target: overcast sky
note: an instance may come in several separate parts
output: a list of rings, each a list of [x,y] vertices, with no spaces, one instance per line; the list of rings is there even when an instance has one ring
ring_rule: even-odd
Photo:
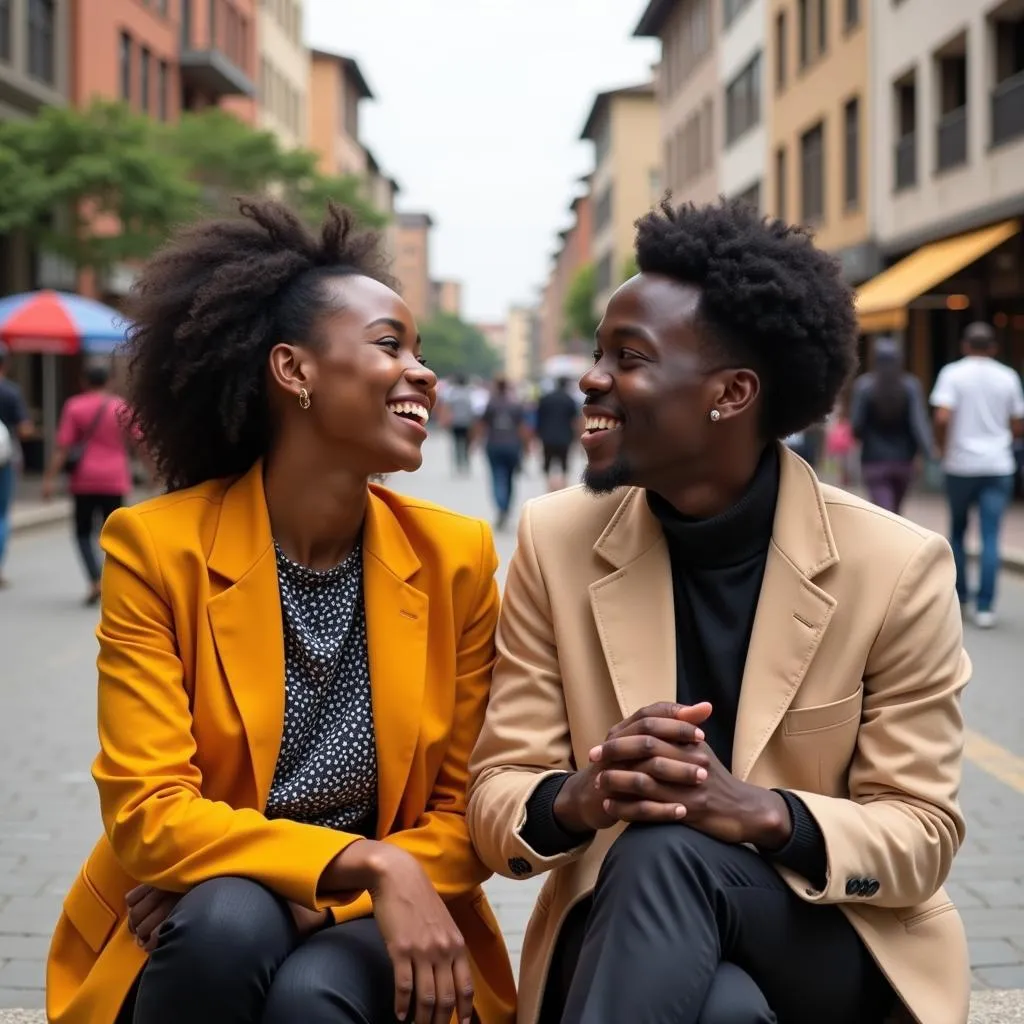
[[[592,146],[577,141],[595,92],[646,80],[659,51],[655,42],[630,38],[647,0],[306,0],[306,33],[309,46],[355,57],[377,99],[363,103],[361,133],[382,167],[400,182],[399,209],[430,212],[436,221],[431,253],[433,275],[463,281],[465,314],[472,320],[503,320],[509,303],[532,303],[545,280],[558,231],[570,224],[568,205],[581,188],[576,180],[591,169]]]

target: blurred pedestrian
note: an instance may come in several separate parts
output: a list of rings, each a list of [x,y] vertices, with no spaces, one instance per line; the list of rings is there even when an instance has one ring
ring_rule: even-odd
[[[131,490],[129,424],[131,413],[127,403],[110,389],[110,368],[103,364],[91,364],[86,367],[83,376],[84,392],[67,400],[62,411],[54,454],[44,476],[42,495],[45,501],[52,498],[56,488],[56,479],[62,472],[68,476],[68,489],[73,498],[74,510],[73,519],[76,544],[90,586],[84,602],[89,606],[100,601],[101,561],[96,539],[109,515],[124,503]]]
[[[536,434],[542,446],[543,468],[549,492],[565,488],[571,450],[580,433],[581,418],[579,405],[569,392],[569,377],[560,377],[556,382],[554,389],[542,396],[538,402]]]
[[[980,581],[975,601],[975,623],[983,629],[995,626],[996,581],[1001,560],[999,544],[1003,516],[1013,494],[1016,468],[1013,446],[1014,437],[1024,437],[1024,394],[1019,373],[997,360],[998,344],[993,328],[983,321],[968,325],[962,340],[962,358],[941,368],[931,395],[937,439],[942,452],[950,514],[950,540],[957,566],[957,591],[964,609],[970,601],[964,540],[971,511],[977,507],[981,539]]]
[[[530,437],[525,406],[513,395],[505,378],[496,378],[493,383],[490,401],[479,420],[477,429],[486,452],[491,474],[493,497],[497,512],[495,527],[500,530],[507,526],[514,495],[514,480],[521,467],[524,448]]]
[[[932,457],[934,446],[932,431],[928,419],[928,409],[920,383],[914,375],[904,372],[902,351],[898,342],[890,337],[879,337],[873,345],[873,371],[861,375],[854,383],[851,402],[851,423],[854,435],[861,444],[861,460],[862,476],[872,502],[898,515],[915,472],[915,463]]]
[[[10,515],[13,502],[17,476],[21,463],[21,451],[20,442],[30,437],[33,431],[32,423],[20,387],[6,376],[6,371],[9,353],[6,347],[0,342],[0,431],[4,435],[0,444],[0,589],[7,585],[3,570],[10,529]]]
[[[453,463],[456,474],[465,475],[470,472],[470,435],[475,416],[472,390],[465,375],[455,375],[443,392],[441,415],[443,423],[451,433],[452,443]]]

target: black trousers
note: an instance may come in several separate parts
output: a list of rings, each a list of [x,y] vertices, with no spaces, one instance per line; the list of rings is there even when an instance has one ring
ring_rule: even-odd
[[[100,557],[95,541],[107,518],[123,504],[123,496],[114,494],[75,494],[74,499],[74,527],[76,541],[81,559],[90,582],[94,584],[99,582],[101,575]]]
[[[851,925],[837,907],[809,905],[796,897],[773,868],[750,848],[722,843],[681,824],[629,827],[608,851],[592,899],[574,908],[563,925],[545,994],[541,1024],[793,1024],[882,1024],[897,999]]]
[[[455,467],[460,472],[465,472],[469,470],[470,466],[469,441],[470,430],[469,426],[453,426],[451,430]]]
[[[300,942],[287,904],[254,881],[229,877],[203,882],[183,897],[161,928],[159,947],[152,953],[120,1015],[117,1024],[333,1024],[395,1024],[393,970],[377,923],[370,917],[327,928]]]

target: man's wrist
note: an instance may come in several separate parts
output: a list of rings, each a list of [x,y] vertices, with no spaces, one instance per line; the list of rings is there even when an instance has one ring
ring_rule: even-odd
[[[750,785],[750,802],[745,817],[747,835],[745,841],[767,852],[780,850],[788,843],[792,835],[793,827],[792,817],[785,799],[776,791]]]
[[[578,771],[571,774],[559,791],[552,806],[552,814],[558,826],[568,833],[583,834],[594,831],[583,819],[581,811],[582,804],[580,787],[587,784],[586,774]]]

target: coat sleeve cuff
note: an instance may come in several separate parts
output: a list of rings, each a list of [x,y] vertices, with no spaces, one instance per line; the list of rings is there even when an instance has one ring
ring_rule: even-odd
[[[819,892],[827,888],[828,858],[824,837],[816,820],[802,800],[787,790],[775,790],[786,802],[792,822],[792,833],[789,840],[781,849],[774,851],[761,851],[771,860],[803,877]]]
[[[569,773],[549,776],[540,782],[526,803],[526,819],[520,830],[520,838],[539,855],[546,858],[560,855],[575,849],[592,837],[592,833],[577,834],[565,830],[558,822],[554,812],[554,803],[559,793],[569,778]]]

